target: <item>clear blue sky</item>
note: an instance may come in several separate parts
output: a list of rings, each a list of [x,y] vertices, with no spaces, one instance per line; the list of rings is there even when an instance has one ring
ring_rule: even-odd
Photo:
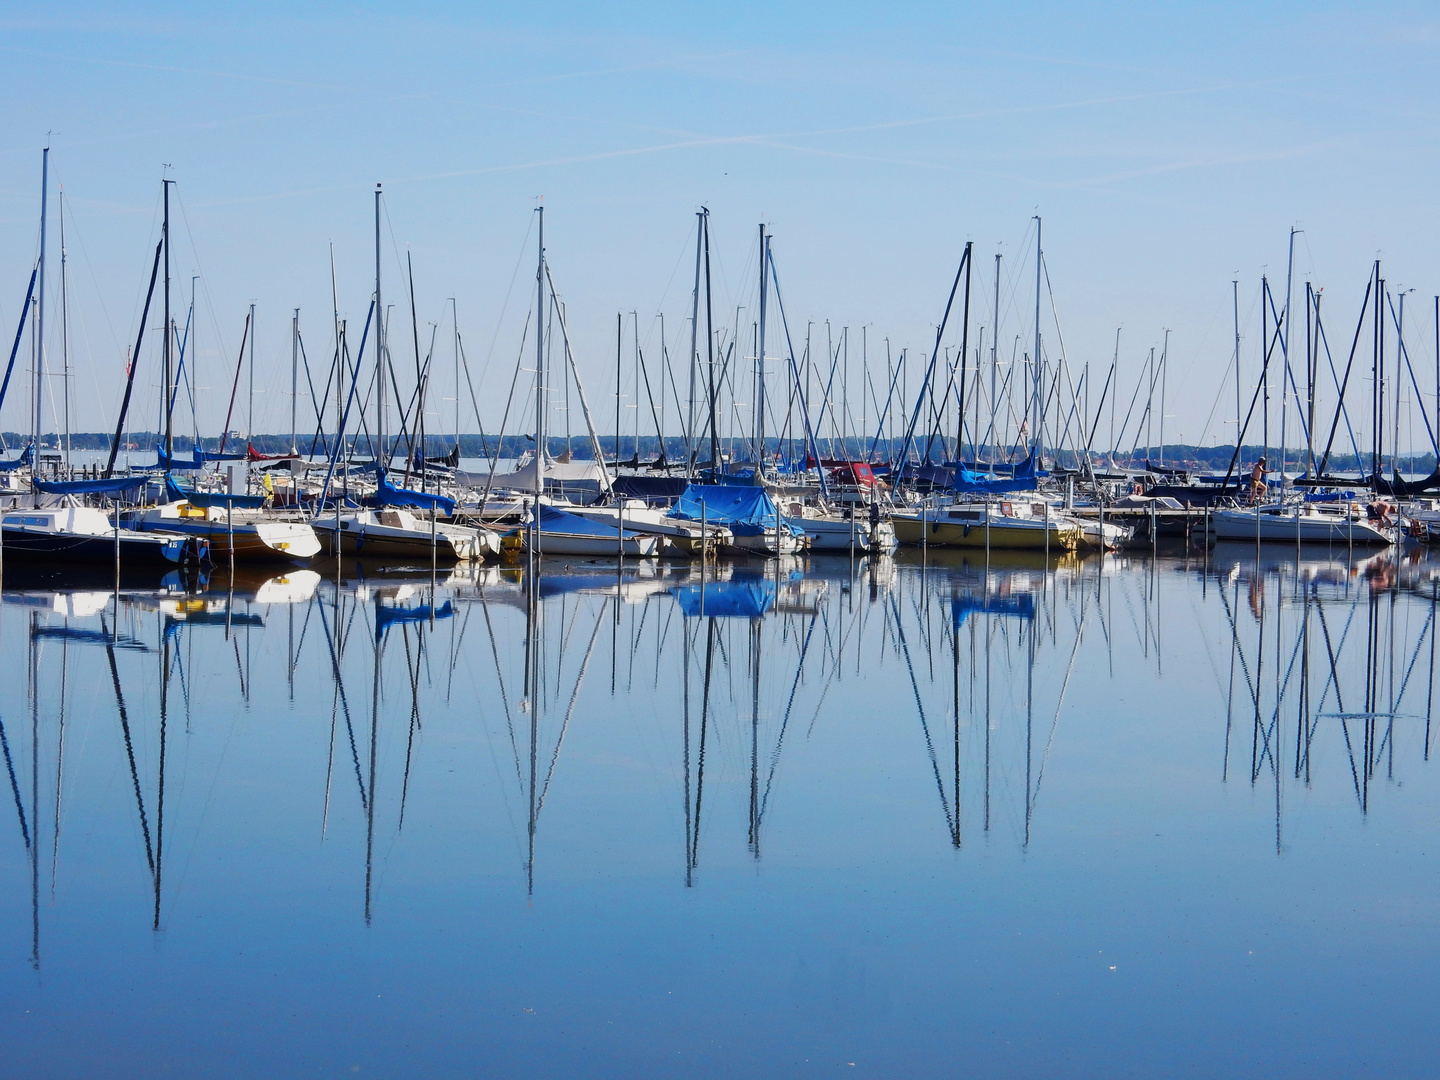
[[[1123,326],[1121,386],[1127,398],[1146,350],[1172,329],[1168,438],[1198,439],[1231,352],[1230,280],[1239,275],[1247,366],[1257,365],[1259,274],[1283,280],[1288,230],[1297,225],[1296,277],[1325,287],[1332,347],[1344,354],[1372,258],[1396,287],[1416,289],[1407,339],[1433,413],[1437,139],[1440,15],[1425,5],[1339,5],[571,4],[370,6],[179,4],[6,6],[0,24],[0,327],[8,347],[37,243],[40,148],[51,131],[53,174],[67,194],[78,430],[110,426],[155,242],[162,166],[177,180],[176,307],[195,272],[203,275],[198,363],[206,433],[218,433],[246,306],[258,303],[259,431],[288,427],[289,311],[299,305],[309,351],[322,367],[330,351],[329,243],[335,243],[342,313],[360,323],[371,291],[371,189],[385,182],[388,298],[401,300],[399,263],[412,254],[422,329],[456,298],[468,352],[492,423],[510,379],[525,305],[529,255],[500,318],[538,197],[545,198],[549,252],[593,398],[613,393],[614,313],[638,311],[642,338],[658,349],[655,314],[664,309],[672,347],[688,304],[695,209],[711,207],[721,312],[750,301],[755,224],[769,223],[793,332],[810,320],[867,329],[871,346],[926,350],[965,240],[975,241],[983,297],[997,249],[1017,263],[1001,340],[1028,333],[1032,286],[1020,267],[1038,212],[1069,363],[1108,366],[1117,326]],[[1233,389],[1212,420],[1207,441],[1232,439]],[[23,393],[5,403],[0,428],[25,429]],[[154,388],[143,388],[140,408],[154,415]],[[1047,354],[1059,351],[1047,310]],[[979,297],[974,328],[991,319]]]

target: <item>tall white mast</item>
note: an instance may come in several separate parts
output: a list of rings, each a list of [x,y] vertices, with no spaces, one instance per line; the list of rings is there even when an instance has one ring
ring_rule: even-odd
[[[386,405],[386,352],[385,313],[381,298],[381,205],[382,185],[377,182],[375,192],[375,289],[376,349],[376,392],[377,412],[376,433],[377,443],[376,460],[383,467],[388,467],[389,461],[385,433]]]
[[[1043,458],[1044,452],[1043,423],[1043,376],[1041,364],[1041,343],[1040,310],[1042,261],[1041,228],[1041,218],[1036,214],[1037,233],[1036,238],[1036,276],[1034,353],[1032,370],[1034,376],[1032,418],[1032,441],[1038,466]]]
[[[42,404],[45,372],[44,355],[44,327],[46,268],[46,234],[48,187],[48,160],[49,148],[47,143],[42,152],[42,189],[40,227],[40,242],[36,321],[35,384],[33,438],[34,447],[32,469],[38,473],[40,462],[40,445],[43,428]]]
[[[535,492],[537,499],[536,515],[538,528],[538,498],[543,492],[543,476],[545,461],[545,431],[546,395],[544,332],[545,283],[544,267],[543,204],[537,207],[538,221],[537,264],[536,355],[536,437],[535,460],[536,469]]]
[[[298,383],[299,316],[300,310],[297,306],[292,317],[292,357],[290,447],[291,455],[298,453],[297,415]]]

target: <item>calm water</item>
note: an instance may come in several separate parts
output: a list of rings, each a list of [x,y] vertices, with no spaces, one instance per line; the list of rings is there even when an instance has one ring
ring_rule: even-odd
[[[1440,1002],[1440,765],[1430,762],[1437,561],[1239,547],[1206,558],[994,559],[819,560],[698,570],[553,561],[536,582],[518,569],[335,578],[308,571],[189,593],[150,580],[78,589],[7,575],[0,613],[0,705],[7,773],[0,777],[0,1028],[8,1076],[1205,1076],[1434,1075],[1433,1017]]]

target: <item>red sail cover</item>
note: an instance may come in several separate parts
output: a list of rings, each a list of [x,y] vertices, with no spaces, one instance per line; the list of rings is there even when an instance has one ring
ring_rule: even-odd
[[[875,484],[876,479],[869,464],[862,462],[841,462],[836,464],[831,468],[830,477],[832,483],[868,488]],[[829,466],[833,463],[826,461],[825,465]]]
[[[287,453],[277,454],[261,454],[254,449],[253,444],[247,443],[246,454],[247,459],[252,462],[285,460],[297,457],[297,455]]]

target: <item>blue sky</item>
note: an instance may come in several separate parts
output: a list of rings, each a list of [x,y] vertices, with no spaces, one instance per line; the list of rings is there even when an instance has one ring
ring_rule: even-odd
[[[976,242],[976,330],[987,323],[994,252],[1007,255],[1002,342],[1031,334],[1033,216],[1038,212],[1067,362],[1105,374],[1120,326],[1122,411],[1148,348],[1172,330],[1167,438],[1232,439],[1233,389],[1213,408],[1231,350],[1231,279],[1240,277],[1247,377],[1259,362],[1257,284],[1265,271],[1283,285],[1288,229],[1297,225],[1296,280],[1324,286],[1332,347],[1345,353],[1371,261],[1379,256],[1393,288],[1415,288],[1406,339],[1433,414],[1435,195],[1440,17],[1421,5],[845,5],[350,5],[54,5],[0,14],[0,326],[8,345],[36,249],[40,148],[51,134],[53,174],[67,191],[77,430],[109,427],[156,240],[162,167],[178,182],[174,273],[178,298],[202,275],[198,353],[202,427],[218,433],[246,308],[258,304],[258,430],[287,428],[291,309],[300,306],[308,353],[322,366],[330,351],[329,244],[334,243],[342,314],[361,323],[370,294],[373,183],[386,184],[386,291],[397,300],[404,255],[414,258],[420,327],[447,322],[453,296],[488,424],[497,420],[520,341],[530,255],[523,251],[537,196],[545,199],[548,251],[592,398],[613,394],[614,313],[636,311],[648,356],[658,349],[658,311],[674,349],[689,302],[694,211],[711,208],[719,312],[753,306],[755,225],[769,224],[793,333],[810,320],[866,329],[871,351],[927,350],[964,242]],[[22,400],[5,402],[0,428],[25,427]],[[1060,349],[1046,296],[1047,355]]]

